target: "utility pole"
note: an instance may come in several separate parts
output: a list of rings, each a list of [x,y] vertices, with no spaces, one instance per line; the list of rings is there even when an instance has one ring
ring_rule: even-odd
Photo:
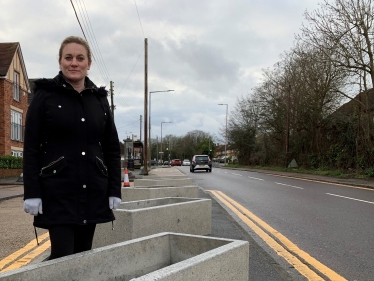
[[[148,175],[148,148],[149,150],[148,143],[148,81],[147,83],[148,75],[148,47],[147,38],[144,39],[145,57],[145,63],[144,68],[145,66],[144,73],[144,156],[143,175]]]
[[[158,143],[158,135],[156,135],[156,144],[157,142],[156,151],[156,160],[157,160],[156,164],[158,165],[159,156]]]
[[[139,139],[141,142],[142,138],[142,115],[140,115],[140,137]]]
[[[113,81],[110,81],[110,87],[111,103],[111,110],[113,119],[114,121],[114,109],[115,107],[113,101],[113,83],[114,85]]]

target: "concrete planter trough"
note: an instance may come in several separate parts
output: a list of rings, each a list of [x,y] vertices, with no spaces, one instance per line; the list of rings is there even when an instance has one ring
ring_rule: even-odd
[[[198,186],[182,186],[178,187],[164,186],[151,186],[149,187],[123,188],[122,189],[122,202],[136,201],[141,200],[160,198],[171,197],[178,197],[199,198],[199,193]]]
[[[150,175],[146,176],[146,179],[182,179],[187,178],[189,177],[184,174],[173,175],[171,174],[162,176],[158,175],[152,175],[148,174]]]
[[[25,266],[19,269],[0,274],[0,281],[29,280],[37,280],[41,281],[54,280],[102,280],[149,281],[153,280],[166,281],[202,280],[207,281],[247,281],[249,270],[249,243],[245,241],[172,233],[161,233],[120,243],[41,263]]]
[[[134,179],[134,187],[140,186],[144,187],[145,186],[155,186],[159,185],[168,186],[188,186],[193,185],[193,182],[191,178],[166,178],[162,179],[156,178],[154,179]]]
[[[114,231],[110,223],[102,224],[97,224],[95,235],[93,242],[93,248],[101,247],[145,236],[162,232],[174,232],[201,235],[209,235],[211,232],[211,226],[212,204],[210,199],[189,198],[175,197],[170,197],[166,198],[162,198],[121,203],[119,209],[113,211],[116,218],[114,222]]]

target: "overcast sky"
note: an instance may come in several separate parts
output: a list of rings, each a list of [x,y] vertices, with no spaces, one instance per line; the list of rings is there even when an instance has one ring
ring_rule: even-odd
[[[159,91],[173,89],[175,92],[155,93],[151,94],[151,108],[152,138],[161,137],[161,122],[173,122],[162,126],[163,137],[169,134],[181,136],[192,130],[200,130],[211,134],[222,140],[220,129],[225,126],[226,108],[218,103],[228,104],[229,112],[234,106],[238,97],[248,95],[261,80],[262,69],[271,68],[279,59],[280,54],[290,49],[304,19],[303,14],[306,9],[310,12],[316,9],[321,0],[137,0],[99,0],[72,0],[95,57],[89,75],[96,85],[106,85],[109,89],[109,80],[114,81],[114,90],[115,118],[120,140],[126,139],[126,135],[140,135],[140,115],[144,116],[144,38],[148,38],[148,91]],[[0,42],[20,42],[29,78],[54,77],[58,72],[58,51],[61,41],[66,37],[72,35],[83,36],[70,0],[0,0]]]

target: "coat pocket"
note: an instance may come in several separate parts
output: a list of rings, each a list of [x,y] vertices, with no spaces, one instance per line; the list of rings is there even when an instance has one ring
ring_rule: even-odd
[[[104,176],[108,177],[108,171],[106,166],[103,161],[103,160],[96,156],[96,164],[99,169]]]
[[[41,167],[40,176],[43,178],[57,175],[58,174],[67,166],[66,160],[65,160],[64,156],[61,156],[61,157],[54,161],[53,161],[46,166],[42,168]]]

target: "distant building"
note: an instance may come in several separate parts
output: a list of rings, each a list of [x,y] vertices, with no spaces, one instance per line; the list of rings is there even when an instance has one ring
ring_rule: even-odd
[[[226,151],[225,150],[225,145],[217,145],[215,148],[214,154],[214,158],[218,160],[218,162],[221,158],[222,162],[221,160],[222,163],[225,157],[225,152],[228,152],[227,153],[227,157],[232,159],[236,159],[237,157],[238,151],[233,149],[231,145],[229,143],[226,147]]]
[[[24,127],[26,114],[28,106],[28,98],[30,91],[30,87],[25,65],[20,45],[17,41],[10,43],[0,43],[0,155],[4,155],[23,156]]]

